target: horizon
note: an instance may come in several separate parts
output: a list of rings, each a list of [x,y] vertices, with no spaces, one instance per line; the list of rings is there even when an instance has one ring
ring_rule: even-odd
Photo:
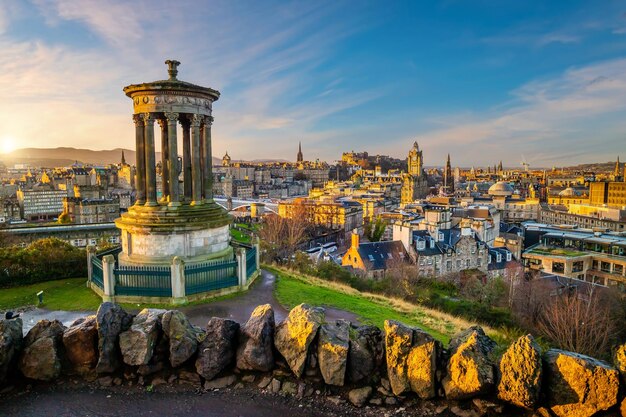
[[[302,140],[305,159],[331,161],[352,150],[403,158],[416,139],[423,150],[425,166],[440,166],[449,152],[455,166],[488,166],[501,159],[514,167],[524,159],[532,166],[569,166],[611,159],[626,150],[626,7],[616,1],[605,1],[601,7],[590,1],[492,5],[488,2],[469,5],[456,2],[372,4],[357,7],[350,3],[324,2],[313,4],[298,2],[268,4],[213,2],[179,4],[111,1],[105,9],[96,1],[83,1],[79,9],[66,0],[48,2],[0,3],[0,43],[3,53],[0,82],[8,97],[0,106],[0,148],[4,154],[27,142],[29,147],[134,148],[131,101],[121,91],[125,85],[163,79],[167,75],[163,61],[172,58],[181,60],[179,79],[219,90],[223,94],[215,104],[213,136],[215,158],[227,152],[237,160],[270,159],[294,160],[297,142]]]

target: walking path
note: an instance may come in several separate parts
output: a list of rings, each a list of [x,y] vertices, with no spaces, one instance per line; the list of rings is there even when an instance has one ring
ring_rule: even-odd
[[[289,312],[276,299],[274,295],[276,276],[262,269],[261,275],[247,292],[228,298],[215,301],[209,301],[205,304],[183,307],[178,308],[185,314],[194,325],[204,327],[211,317],[220,317],[234,320],[242,324],[246,322],[257,305],[270,304],[274,310],[276,323],[282,322]],[[96,313],[92,311],[53,311],[39,308],[35,308],[21,313],[24,323],[24,329],[25,333],[39,321],[44,319],[61,321],[64,325],[69,326],[75,319]],[[347,311],[333,308],[325,307],[327,321],[342,319],[358,324],[359,320],[356,315]]]

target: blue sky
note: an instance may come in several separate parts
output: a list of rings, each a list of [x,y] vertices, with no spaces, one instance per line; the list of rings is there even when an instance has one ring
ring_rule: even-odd
[[[0,0],[0,86],[5,100],[0,100],[0,139],[4,148],[69,146],[102,149],[134,146],[131,102],[120,90],[127,84],[166,78],[165,58],[182,61],[178,78],[218,89],[223,94],[214,107],[214,156],[221,156],[227,150],[234,159],[274,158],[295,159],[298,141],[302,141],[305,159],[339,160],[342,151],[357,150],[403,157],[416,139],[424,151],[426,165],[442,165],[448,152],[454,165],[479,166],[503,160],[505,166],[519,166],[523,158],[536,167],[611,160],[621,153],[626,157],[626,1],[353,1],[348,2],[194,1]]]

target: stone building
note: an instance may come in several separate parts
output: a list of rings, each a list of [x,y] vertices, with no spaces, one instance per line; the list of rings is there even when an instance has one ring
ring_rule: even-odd
[[[427,178],[423,168],[423,156],[422,152],[419,148],[417,142],[414,142],[413,148],[409,151],[407,160],[408,170],[402,177],[401,204],[408,204],[418,199],[426,197],[429,191]]]
[[[280,202],[278,206],[278,215],[284,218],[300,218],[313,224],[334,230],[342,230],[346,238],[355,230],[362,233],[363,229],[363,210],[361,204],[351,201],[319,201],[301,198],[292,201]]]
[[[78,224],[109,223],[114,221],[120,214],[120,202],[116,199],[94,199],[75,197],[65,197],[63,200],[64,209],[63,214],[68,216],[69,220],[73,223]]]
[[[396,268],[402,265],[411,266],[412,262],[405,249],[401,241],[360,242],[360,236],[355,230],[351,236],[351,245],[342,258],[342,266],[351,268],[356,271],[362,272],[367,278],[376,279],[380,279],[384,277],[386,271],[392,268]]]
[[[626,182],[594,182],[590,184],[590,190],[589,203],[597,205],[603,205],[605,204],[610,207],[626,207]]]

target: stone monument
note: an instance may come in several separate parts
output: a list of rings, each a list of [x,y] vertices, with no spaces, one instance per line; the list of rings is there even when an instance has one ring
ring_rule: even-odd
[[[129,85],[122,90],[133,101],[136,144],[136,203],[114,223],[121,230],[122,248],[118,261],[120,266],[161,266],[170,265],[174,257],[179,257],[186,265],[212,260],[233,260],[229,229],[232,217],[224,209],[213,201],[212,188],[212,155],[211,146],[212,104],[221,96],[217,90],[177,80],[179,61],[167,60],[169,79],[147,83]],[[155,122],[159,124],[161,143],[161,190],[157,190],[155,140]],[[178,127],[180,123],[182,134],[182,158],[179,157]]]

